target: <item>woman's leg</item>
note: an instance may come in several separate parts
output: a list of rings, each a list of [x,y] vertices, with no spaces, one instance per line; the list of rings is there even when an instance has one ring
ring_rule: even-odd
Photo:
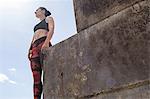
[[[34,83],[33,85],[34,99],[41,99],[42,90],[43,90],[42,82],[41,78],[42,74],[42,65],[40,61],[41,46],[42,46],[44,41],[40,41],[37,45],[35,42],[35,46],[32,47],[32,51],[31,64],[31,68],[33,76],[33,82],[34,80],[33,84]]]
[[[41,62],[41,58],[43,59],[45,57],[41,57],[40,53],[41,53],[41,48],[43,44],[45,41],[46,37],[43,38],[36,41],[35,42],[32,47],[32,56],[30,60],[32,73],[33,73],[34,85],[33,86],[34,94],[34,98],[37,99],[41,99],[41,95],[43,90],[43,87],[41,79],[42,71],[42,67],[43,63]],[[50,44],[49,42],[49,47],[52,46],[51,42]]]
[[[40,58],[38,57],[31,59],[31,66],[33,77],[33,84],[34,82],[33,87],[34,97],[37,97],[34,99],[41,99],[42,89],[43,89],[42,84],[41,78],[42,72],[42,70],[40,62]]]

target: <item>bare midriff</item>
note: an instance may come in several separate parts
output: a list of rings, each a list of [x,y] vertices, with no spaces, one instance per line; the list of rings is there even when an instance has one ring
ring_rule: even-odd
[[[48,31],[44,29],[39,29],[36,31],[35,32],[33,36],[33,40],[32,43],[36,40],[42,37],[47,36],[47,33]]]

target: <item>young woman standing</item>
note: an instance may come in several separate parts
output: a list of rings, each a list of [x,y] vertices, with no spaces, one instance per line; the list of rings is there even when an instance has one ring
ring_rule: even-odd
[[[29,61],[30,59],[30,64],[33,76],[33,87],[34,99],[41,99],[41,95],[43,90],[43,86],[41,78],[42,72],[42,65],[44,65],[40,62],[41,56],[40,58],[41,54],[40,56],[41,51],[53,45],[51,43],[50,41],[54,32],[54,21],[52,17],[50,16],[51,14],[47,9],[43,7],[39,7],[36,11],[35,14],[38,19],[40,19],[40,22],[36,25],[35,25],[34,29],[34,33],[32,41],[29,49],[28,55]]]

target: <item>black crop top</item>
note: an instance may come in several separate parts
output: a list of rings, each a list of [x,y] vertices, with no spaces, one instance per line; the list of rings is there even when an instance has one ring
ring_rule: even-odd
[[[35,24],[34,31],[34,32],[39,29],[47,29],[45,30],[49,31],[48,26],[48,22],[47,24],[45,19],[44,18],[41,22],[36,25]]]

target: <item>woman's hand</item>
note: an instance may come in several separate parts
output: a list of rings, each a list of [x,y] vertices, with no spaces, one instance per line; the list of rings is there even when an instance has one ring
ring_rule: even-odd
[[[28,55],[28,59],[30,60],[32,54],[32,50],[29,50]]]
[[[47,48],[49,48],[49,42],[45,41],[42,46],[41,49],[41,51]]]

